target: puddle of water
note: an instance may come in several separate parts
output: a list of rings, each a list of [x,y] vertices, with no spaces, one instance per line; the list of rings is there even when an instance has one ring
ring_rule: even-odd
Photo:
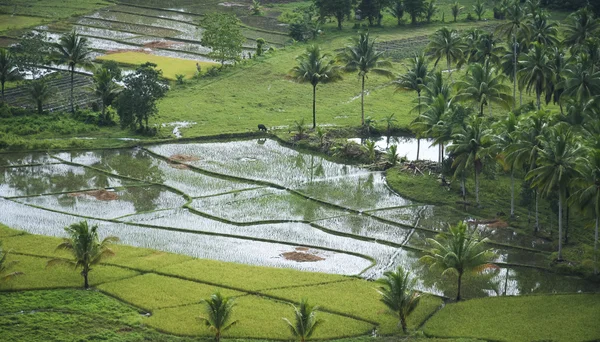
[[[271,220],[297,220],[310,221],[345,214],[343,211],[327,207],[318,203],[290,193],[284,190],[279,190],[271,188],[262,188],[260,189],[240,192],[198,199],[194,200],[192,206],[196,209],[205,213],[232,221],[237,222],[247,222]]]
[[[364,144],[366,140],[374,141],[376,149],[384,152],[388,150],[389,146],[393,145],[397,145],[397,155],[401,157],[405,157],[409,160],[416,160],[416,158],[418,143],[416,138],[399,136],[395,137],[374,137],[366,139],[360,138],[352,138],[347,140],[360,144]],[[439,157],[439,146],[431,146],[433,140],[425,139],[421,139],[419,155],[420,160],[438,161]]]
[[[21,165],[41,164],[58,163],[55,159],[51,158],[48,154],[44,152],[45,153],[0,153],[0,167],[4,166]]]
[[[38,195],[48,193],[77,191],[85,189],[91,189],[113,187],[119,187],[132,182],[123,181],[86,168],[60,164],[47,164],[49,165],[18,167],[0,169],[0,196],[6,197]]]
[[[181,138],[182,136],[181,132],[180,131],[181,128],[186,128],[196,124],[196,122],[172,122],[170,123],[164,123],[163,122],[162,127],[174,127],[172,133],[176,138]]]

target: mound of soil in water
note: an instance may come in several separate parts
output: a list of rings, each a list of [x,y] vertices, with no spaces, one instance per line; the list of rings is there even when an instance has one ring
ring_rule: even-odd
[[[289,260],[299,262],[315,262],[323,260],[326,260],[323,258],[313,254],[294,251],[295,252],[288,252],[281,254],[286,260]]]
[[[68,196],[75,197],[88,196],[93,197],[98,200],[105,201],[113,201],[118,199],[119,197],[117,193],[112,191],[108,191],[103,189],[104,190],[98,190],[83,192],[72,193],[68,194]]]
[[[180,154],[175,154],[171,156],[170,156],[169,160],[173,161],[182,162],[188,162],[197,161],[201,159],[195,156]]]

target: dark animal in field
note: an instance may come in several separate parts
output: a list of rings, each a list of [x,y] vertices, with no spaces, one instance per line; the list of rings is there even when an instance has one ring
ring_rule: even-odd
[[[267,130],[266,126],[262,124],[258,124],[258,127],[259,131],[267,132]]]

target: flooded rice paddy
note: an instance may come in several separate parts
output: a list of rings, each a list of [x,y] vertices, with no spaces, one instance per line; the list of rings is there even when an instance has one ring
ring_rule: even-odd
[[[282,146],[271,140],[248,140],[244,141],[159,145],[133,149],[54,153],[0,154],[0,223],[36,234],[64,236],[63,227],[84,219],[99,225],[101,234],[118,236],[123,243],[204,258],[258,265],[377,278],[384,272],[401,265],[416,273],[420,278],[419,288],[432,293],[452,296],[456,286],[453,279],[443,278],[422,265],[419,260],[427,246],[426,239],[460,220],[472,220],[468,215],[452,208],[427,205],[405,199],[389,189],[382,173],[332,162],[319,156],[299,152]],[[552,246],[549,242],[520,234],[509,227],[497,227],[492,224],[479,224],[478,229],[493,242],[489,246],[496,251],[498,268],[489,271],[483,276],[466,280],[466,295],[471,297],[510,294],[595,291],[594,285],[577,278],[558,275],[546,269]]]

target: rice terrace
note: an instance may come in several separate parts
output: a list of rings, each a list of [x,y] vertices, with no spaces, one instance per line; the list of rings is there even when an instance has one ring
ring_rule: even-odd
[[[590,0],[89,0],[0,0],[0,341],[303,341],[372,342],[411,341],[600,341],[600,253],[598,249],[600,215],[600,1]]]

